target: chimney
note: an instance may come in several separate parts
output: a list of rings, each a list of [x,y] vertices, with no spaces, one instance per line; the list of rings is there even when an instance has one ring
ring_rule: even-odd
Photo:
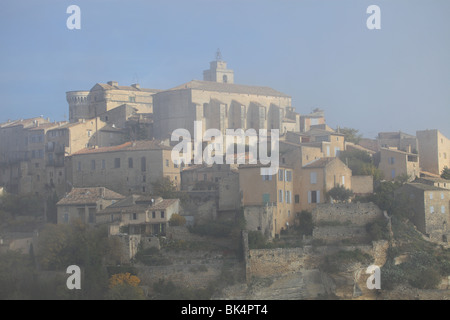
[[[140,85],[136,83],[137,84],[132,84],[132,88],[133,87],[137,89],[140,89]]]
[[[106,83],[109,85],[112,86],[118,86],[118,82],[114,81],[110,81]]]

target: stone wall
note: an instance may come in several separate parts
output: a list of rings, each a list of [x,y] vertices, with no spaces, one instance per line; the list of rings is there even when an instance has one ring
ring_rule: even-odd
[[[248,264],[246,267],[248,281],[253,277],[267,277],[276,276],[296,272],[305,267],[306,260],[307,256],[303,248],[279,248],[275,249],[259,249],[249,250],[248,255]]]
[[[330,221],[344,223],[349,223],[358,226],[364,226],[368,223],[383,217],[382,210],[372,203],[340,203],[330,204],[318,204],[312,213],[315,224],[326,221]]]
[[[277,207],[270,206],[246,206],[244,209],[244,215],[246,222],[246,229],[250,231],[255,231],[260,230],[265,236],[273,237],[273,221],[274,211]]]
[[[352,176],[351,181],[352,179],[352,191],[357,195],[362,195],[369,194],[373,193],[373,176],[367,175],[355,175],[357,176]]]
[[[313,230],[313,239],[320,239],[328,242],[332,242],[346,239],[350,239],[353,241],[365,241],[367,238],[367,233],[364,227],[356,226],[323,226],[319,227],[315,227]]]

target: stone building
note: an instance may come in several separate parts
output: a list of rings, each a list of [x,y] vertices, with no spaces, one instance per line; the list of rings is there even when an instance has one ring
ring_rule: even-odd
[[[337,132],[328,130],[314,128],[304,132],[299,133],[297,132],[286,132],[286,141],[307,146],[319,148],[325,157],[337,157],[340,151],[345,151],[345,139],[344,135]]]
[[[73,186],[78,187],[87,187],[104,186],[110,189],[125,195],[136,194],[146,194],[152,192],[152,184],[163,177],[167,177],[179,187],[180,181],[180,168],[172,162],[171,155],[172,148],[166,146],[155,140],[142,140],[144,141],[127,142],[119,146],[96,148],[86,148],[71,155],[71,177]]]
[[[410,178],[407,180],[411,181],[420,176],[419,157],[417,154],[410,153],[394,149],[380,148],[380,161],[378,167],[383,173],[384,179],[389,180],[394,180],[400,176],[406,175]]]
[[[76,122],[82,119],[90,119],[100,117],[102,121],[118,125],[123,119],[123,115],[110,111],[126,104],[124,112],[130,107],[135,109],[137,113],[153,113],[153,95],[160,90],[141,88],[139,84],[134,84],[130,86],[119,86],[118,82],[114,81],[110,81],[105,84],[98,83],[88,91],[83,90],[79,91],[71,91],[66,93],[66,98],[69,105],[69,122]]]
[[[280,166],[278,173],[274,175],[261,175],[260,170],[263,165],[241,165],[239,168],[239,188],[241,195],[241,203],[244,208],[244,213],[247,223],[247,230],[260,230],[264,233],[272,237],[279,235],[282,230],[293,226],[294,220],[293,190],[294,180],[293,169],[287,166]],[[266,207],[270,207],[269,211]]]
[[[416,153],[417,155],[418,149],[418,140],[414,135],[407,134],[400,131],[398,132],[382,132],[378,133],[377,140],[379,149],[380,148],[395,149],[409,153]]]
[[[72,191],[65,195],[57,204],[57,224],[67,224],[78,220],[88,224],[97,224],[97,213],[117,201],[124,199],[124,196],[106,188],[102,187],[96,187],[92,188],[73,188]]]
[[[300,130],[300,117],[291,106],[291,97],[274,89],[266,87],[235,84],[232,70],[226,69],[226,63],[220,60],[211,62],[211,69],[204,72],[204,81],[194,80],[171,89],[156,93],[153,97],[153,108],[154,134],[157,139],[169,139],[174,130],[179,128],[186,129],[194,136],[194,121],[202,121],[203,131],[212,128],[217,129],[224,133],[226,129],[245,129],[252,128],[256,130],[261,129],[279,129],[284,132],[284,123],[286,123],[286,129],[294,127],[296,132]]]
[[[423,171],[438,175],[442,174],[442,172],[445,166],[450,167],[450,139],[446,138],[439,130],[433,129],[435,130],[429,130],[417,131],[416,134],[418,140],[419,146],[420,166]]]
[[[165,235],[169,221],[174,213],[179,213],[180,208],[179,203],[179,199],[164,199],[160,197],[155,197],[132,195],[124,199],[113,204],[99,212],[97,215],[98,222],[110,224],[110,235],[116,235],[120,233],[125,233],[131,235],[143,235],[147,236],[154,235]]]
[[[0,184],[4,186],[8,192],[14,193],[44,195],[50,193],[53,187],[53,176],[47,169],[48,162],[49,160],[46,153],[47,148],[46,139],[46,133],[53,128],[63,123],[50,122],[48,119],[38,118],[31,119],[19,120],[10,122],[0,125]]]
[[[321,125],[325,124],[325,120],[324,111],[320,109],[316,108],[314,111],[309,114],[303,115],[300,116],[300,132],[304,132],[308,131],[314,127],[315,126]]]
[[[302,167],[302,172],[299,179],[300,186],[299,203],[301,203],[302,210],[311,210],[316,207],[317,204],[327,202],[326,193],[335,186],[342,186],[348,189],[352,190],[352,172],[339,158],[325,157],[314,161]]]
[[[415,183],[406,183],[395,192],[396,197],[403,196],[405,200],[407,200],[410,205],[408,209],[413,211],[414,215],[412,219],[418,230],[430,238],[430,240],[438,242],[447,242],[450,232],[448,228],[450,209],[450,190],[437,187],[432,185],[413,182]]]

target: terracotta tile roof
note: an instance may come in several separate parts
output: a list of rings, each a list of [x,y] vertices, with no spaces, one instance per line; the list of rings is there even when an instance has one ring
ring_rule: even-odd
[[[92,187],[88,188],[73,188],[71,192],[70,192],[57,203],[57,205],[70,205],[91,204],[95,204],[98,200],[102,199],[113,200],[117,200],[125,198],[124,196],[104,187]]]
[[[128,201],[130,197],[122,201],[116,203],[100,211],[98,214],[125,213],[129,213],[140,212],[148,210],[150,211],[155,210],[164,210],[179,201],[179,199],[163,199],[159,197],[159,202],[153,205],[148,204],[148,202],[139,202],[139,199],[148,199],[156,197],[145,196],[139,197],[137,199],[133,196],[134,201]],[[124,205],[126,200],[128,205]]]
[[[116,90],[135,91],[140,91],[152,93],[156,93],[161,91],[163,91],[159,89],[141,88],[139,87],[137,88],[133,86],[118,86],[120,85],[114,86],[116,85],[113,86],[109,84],[99,83],[97,83],[91,90],[97,87],[98,88],[99,87],[105,90]]]
[[[130,141],[120,145],[107,147],[93,148],[86,148],[72,154],[75,155],[87,154],[100,153],[113,152],[122,151],[126,151],[149,150],[173,150],[168,146],[163,145],[157,140],[143,140],[139,141]]]
[[[269,96],[286,97],[290,98],[290,96],[269,87],[257,86],[244,85],[225,83],[221,83],[210,81],[193,80],[189,82],[176,87],[167,91],[187,89],[195,89],[207,91],[227,92],[232,93],[249,94]]]
[[[328,157],[323,157],[325,158],[320,158],[302,167],[305,168],[323,168],[327,166],[330,163],[336,160],[338,158]]]
[[[25,119],[15,120],[3,123],[0,125],[2,129],[3,128],[12,127],[21,125],[25,128],[29,127],[34,125],[34,121],[38,121],[41,124],[46,123],[50,122],[49,121],[41,117],[37,117],[33,118]]]
[[[407,183],[408,186],[425,191],[445,191],[450,192],[450,190],[442,188],[432,185],[421,183],[417,183],[411,182],[413,183]]]

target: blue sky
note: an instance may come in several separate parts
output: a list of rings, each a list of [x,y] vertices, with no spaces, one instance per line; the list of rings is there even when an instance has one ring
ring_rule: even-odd
[[[369,1],[359,0],[334,1],[308,0],[170,0],[158,1],[70,0],[37,1],[1,0],[0,5],[0,96],[0,121],[44,115],[56,121],[68,116],[68,105],[65,99],[65,91],[90,89],[97,82],[117,81],[124,86],[139,82],[143,88],[167,89],[195,79],[202,79],[202,71],[209,68],[209,62],[214,59],[216,50],[220,48],[224,59],[235,72],[235,83],[268,86],[292,96],[292,105],[303,115],[318,107],[324,109],[328,125],[357,128],[365,137],[374,138],[379,131],[401,131],[412,134],[417,130],[438,129],[450,139],[450,1],[424,0]],[[81,30],[70,30],[66,28],[67,6],[77,4],[81,10]],[[373,3],[381,8],[381,30],[368,30],[366,8]]]

